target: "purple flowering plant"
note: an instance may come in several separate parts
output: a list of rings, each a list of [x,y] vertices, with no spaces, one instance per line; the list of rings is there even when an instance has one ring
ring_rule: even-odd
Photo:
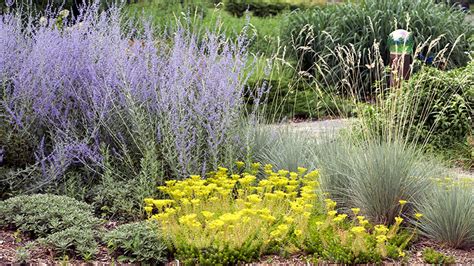
[[[79,15],[66,17],[51,14],[45,17],[24,19],[21,15],[10,13],[0,15],[0,121],[9,127],[36,136],[35,164],[40,171],[40,185],[60,180],[71,167],[86,167],[100,175],[106,166],[104,150],[127,171],[126,175],[140,175],[145,169],[152,178],[181,178],[192,173],[201,174],[221,164],[227,164],[245,155],[245,138],[241,134],[249,125],[249,116],[246,100],[251,94],[244,85],[252,70],[252,59],[245,48],[247,43],[244,37],[231,41],[215,32],[196,33],[184,26],[158,33],[149,23],[138,29],[123,18],[120,7],[113,7],[103,12],[96,4],[82,9]],[[157,163],[160,167],[145,167],[148,160]],[[8,161],[8,148],[1,155]]]

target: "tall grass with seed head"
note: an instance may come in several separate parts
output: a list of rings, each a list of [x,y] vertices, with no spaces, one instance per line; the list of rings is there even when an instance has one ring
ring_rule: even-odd
[[[409,93],[416,89],[423,89],[431,77],[421,71],[415,78],[407,82],[401,81],[401,86],[391,87],[387,85],[389,81],[377,43],[372,47],[374,58],[369,67],[376,69],[379,77],[374,86],[378,93],[369,104],[357,93],[358,88],[348,84],[357,84],[356,79],[363,77],[353,62],[358,62],[358,54],[352,47],[340,46],[335,50],[335,54],[347,67],[340,77],[344,88],[356,106],[357,118],[356,126],[349,128],[344,136],[350,144],[336,143],[328,146],[336,151],[320,152],[318,157],[322,171],[323,187],[346,207],[359,206],[366,216],[370,217],[373,221],[391,223],[399,211],[398,200],[403,199],[412,202],[422,199],[425,194],[429,192],[429,177],[443,175],[443,170],[435,167],[436,163],[429,160],[423,151],[433,136],[439,134],[437,130],[442,119],[433,119],[440,97],[456,98],[464,94],[463,90],[468,90],[469,86],[459,86],[452,91],[440,95],[436,90],[423,90],[423,93]],[[445,61],[450,49],[437,54],[436,58],[441,61]],[[434,43],[430,42],[417,47],[414,56],[426,47],[433,47]],[[410,68],[412,75],[419,66],[420,62],[413,62]],[[403,215],[408,215],[413,208],[404,208]],[[470,123],[467,115],[464,119],[460,118],[462,124]],[[460,113],[466,114],[470,113],[468,107]],[[318,65],[318,69],[327,69],[325,65]],[[467,135],[468,129],[462,132]]]
[[[352,101],[357,115],[355,126],[349,127],[339,139],[324,141],[313,149],[315,164],[321,169],[322,185],[325,190],[338,201],[343,208],[360,207],[362,213],[375,222],[391,223],[400,210],[398,200],[406,200],[410,202],[403,210],[402,215],[409,216],[413,211],[413,204],[430,192],[430,177],[444,175],[445,169],[423,152],[433,139],[440,134],[439,128],[444,118],[437,116],[441,104],[456,99],[460,99],[457,119],[463,127],[461,134],[469,135],[469,127],[463,126],[471,123],[472,101],[467,96],[472,88],[470,80],[472,75],[468,70],[454,70],[464,74],[458,74],[454,88],[433,90],[426,89],[431,80],[436,79],[428,69],[439,68],[440,73],[462,61],[459,65],[464,65],[468,59],[465,42],[472,34],[472,28],[467,26],[468,32],[450,32],[448,38],[444,35],[421,34],[422,26],[429,27],[434,24],[427,23],[420,25],[421,18],[408,16],[397,20],[393,18],[387,19],[386,34],[361,34],[361,38],[373,38],[364,42],[346,41],[337,33],[320,29],[339,22],[336,17],[332,20],[330,9],[321,9],[329,15],[322,19],[318,17],[311,18],[317,22],[319,32],[315,33],[315,25],[308,25],[309,22],[300,22],[307,27],[297,27],[296,38],[305,41],[292,48],[300,55],[294,70],[317,90],[330,89]],[[414,33],[417,39],[409,70],[413,79],[409,81],[400,80],[398,86],[389,86],[391,75],[396,76],[400,73],[390,70],[385,41],[389,33],[401,26]],[[375,8],[370,10],[374,15],[367,16],[368,22],[362,25],[374,25],[380,22],[379,9]],[[461,15],[455,11],[436,6],[436,10],[447,16],[457,17]],[[397,4],[384,1],[377,4],[373,1],[363,1],[367,8],[379,5],[390,5],[395,9]],[[307,71],[298,71],[298,66],[308,63]],[[331,7],[336,9],[356,7],[352,4],[347,7]],[[431,61],[426,59],[426,55],[432,56]],[[450,134],[451,128],[442,134]]]
[[[356,80],[348,80],[343,82],[357,87],[357,92],[368,97],[374,92],[372,84],[378,80],[377,74],[364,66],[371,66],[374,58],[373,44],[378,43],[380,55],[385,65],[390,61],[387,37],[395,29],[407,29],[414,34],[415,43],[418,45],[439,38],[429,50],[420,51],[426,59],[448,48],[451,54],[446,62],[447,67],[456,67],[465,66],[470,59],[465,52],[470,47],[469,38],[474,32],[474,27],[470,24],[465,22],[465,14],[458,9],[450,7],[444,4],[437,4],[432,1],[416,0],[393,1],[389,0],[363,0],[313,9],[303,12],[296,12],[288,17],[284,34],[287,45],[291,47],[300,63],[300,69],[312,73],[318,78],[337,85],[342,82],[340,78],[344,71],[355,71]],[[358,53],[352,59],[349,66],[345,64],[346,60],[341,61],[334,52],[341,45],[346,47],[345,51],[339,51],[346,54],[347,60],[354,52]],[[322,64],[326,65],[325,73],[321,74],[317,66]],[[342,89],[339,93],[346,93]]]
[[[444,47],[437,53],[435,48],[440,46],[442,37],[427,39],[422,43],[416,45],[411,56],[413,60],[409,63],[409,73],[412,78],[408,81],[400,80],[397,86],[389,86],[391,76],[395,78],[400,74],[397,69],[391,70],[390,65],[385,62],[383,50],[380,41],[374,41],[368,48],[368,58],[353,45],[338,44],[329,54],[342,66],[340,72],[334,73],[330,63],[323,60],[316,61],[313,66],[314,72],[300,71],[300,75],[308,77],[312,82],[312,86],[317,90],[328,88],[335,92],[342,92],[348,100],[352,101],[359,121],[359,126],[351,129],[349,136],[364,140],[371,139],[376,139],[387,142],[400,142],[406,145],[418,145],[422,148],[426,147],[442,130],[444,134],[449,134],[449,129],[440,125],[445,122],[440,114],[447,116],[453,115],[452,119],[458,119],[460,128],[456,135],[469,135],[473,104],[471,95],[473,86],[472,64],[458,70],[446,72],[446,64],[450,61],[460,39],[456,39],[453,44]],[[369,79],[373,81],[368,92],[360,93],[365,87],[364,83]],[[439,106],[450,103],[459,106],[453,113],[444,106]],[[418,59],[422,53],[432,54],[432,61]],[[410,18],[407,18],[407,31],[411,30]],[[436,79],[441,78],[451,80],[444,83]],[[360,66],[361,61],[368,63]],[[365,75],[370,72],[370,79]],[[433,68],[439,68],[437,73]],[[343,118],[345,113],[339,113]],[[332,79],[337,78],[337,83]]]

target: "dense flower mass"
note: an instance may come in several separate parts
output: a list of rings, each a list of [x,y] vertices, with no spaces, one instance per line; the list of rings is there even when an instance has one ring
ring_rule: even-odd
[[[330,199],[323,199],[319,187],[319,174],[318,170],[309,172],[304,168],[298,168],[298,173],[285,170],[274,171],[271,165],[265,165],[262,172],[260,164],[252,164],[246,172],[239,161],[235,170],[220,167],[217,171],[208,173],[206,180],[197,174],[181,181],[167,181],[165,186],[160,186],[159,190],[164,193],[167,199],[145,198],[145,208],[150,220],[159,221],[164,231],[168,233],[167,241],[170,249],[176,251],[177,258],[191,264],[234,263],[241,261],[251,261],[261,255],[283,250],[289,253],[305,251],[327,260],[346,263],[361,262],[375,262],[387,257],[398,258],[412,236],[399,237],[399,232],[401,220],[389,228],[384,225],[371,225],[365,217],[358,214],[361,209],[353,208],[353,217],[336,209],[337,203]],[[339,257],[342,252],[346,257]]]
[[[207,166],[216,166],[229,156],[239,141],[235,128],[240,123],[243,109],[244,85],[249,72],[247,68],[248,58],[243,37],[231,42],[212,32],[199,36],[182,27],[170,33],[157,33],[147,24],[142,30],[134,29],[133,25],[126,27],[119,8],[113,8],[103,12],[93,6],[81,11],[80,15],[72,18],[64,15],[42,17],[40,23],[33,18],[24,24],[20,15],[8,14],[0,15],[0,106],[2,123],[8,124],[12,131],[27,132],[33,147],[36,151],[36,162],[40,164],[46,181],[60,178],[71,165],[84,165],[92,167],[103,167],[103,147],[107,147],[113,156],[138,173],[141,158],[148,156],[162,160],[162,166],[176,176],[182,176],[194,172],[204,172]],[[1,144],[6,146],[7,161],[12,152],[7,142]]]
[[[312,214],[317,197],[316,191],[319,186],[317,171],[306,173],[306,169],[301,168],[298,173],[281,170],[273,173],[271,165],[265,165],[266,179],[258,180],[256,176],[259,165],[255,164],[252,171],[239,174],[231,174],[228,169],[220,167],[216,172],[211,172],[206,180],[196,175],[182,181],[167,181],[166,185],[158,188],[171,199],[145,199],[146,204],[150,218],[160,221],[165,231],[169,232],[172,244],[181,249],[185,246],[195,246],[200,249],[210,247],[221,249],[225,247],[240,251],[247,245],[256,245],[261,247],[255,250],[257,255],[269,246],[279,243],[290,238],[299,238],[306,229],[309,218]]]

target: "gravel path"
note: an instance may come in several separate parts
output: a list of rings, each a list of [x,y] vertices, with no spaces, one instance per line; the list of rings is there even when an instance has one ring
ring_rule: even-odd
[[[348,119],[335,119],[316,121],[290,122],[277,125],[279,127],[288,127],[292,130],[299,132],[306,133],[309,135],[317,137],[325,135],[333,135],[342,129],[347,128],[357,120],[353,118]],[[452,168],[451,171],[453,175],[460,177],[467,177],[474,178],[474,171],[466,171],[460,168]]]
[[[314,135],[315,137],[330,134],[336,133],[342,129],[347,128],[357,119],[331,119],[329,120],[312,121],[296,122],[292,122],[280,124],[277,126],[282,127],[288,127],[293,130],[297,132],[304,132],[310,135]]]

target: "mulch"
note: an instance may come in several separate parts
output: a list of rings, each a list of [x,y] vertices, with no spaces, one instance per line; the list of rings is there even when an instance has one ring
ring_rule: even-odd
[[[52,251],[48,249],[40,247],[34,247],[30,252],[30,257],[27,262],[28,265],[64,265],[66,261],[70,265],[109,265],[113,263],[115,265],[138,265],[136,264],[121,264],[116,262],[108,252],[106,247],[101,247],[99,252],[94,261],[87,262],[73,258],[69,258],[65,260],[58,259]],[[443,247],[437,244],[427,240],[421,240],[416,243],[406,252],[409,257],[408,262],[411,265],[424,265],[421,251],[426,247],[430,247],[447,255],[451,255],[455,257],[457,265],[474,265],[474,247],[469,250],[454,249],[447,247]],[[17,250],[23,247],[32,241],[28,236],[5,229],[0,229],[0,265],[20,265],[17,256]],[[273,265],[314,265],[316,261],[310,257],[304,254],[297,254],[285,258],[275,255],[262,257],[259,261],[245,265],[256,265],[260,266]],[[401,264],[395,261],[385,261],[384,264],[389,265]],[[167,265],[181,265],[177,260],[168,263]],[[328,264],[321,261],[320,264]]]

